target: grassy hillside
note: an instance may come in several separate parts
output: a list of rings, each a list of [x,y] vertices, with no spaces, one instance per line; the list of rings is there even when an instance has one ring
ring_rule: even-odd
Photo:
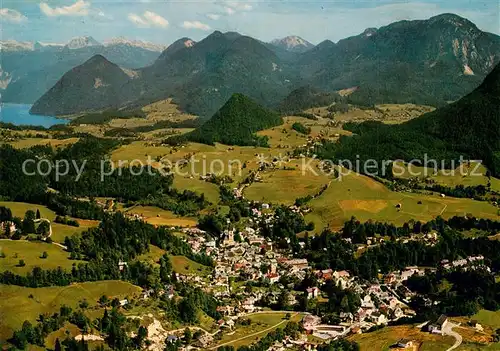
[[[350,130],[359,135],[348,138],[342,138],[338,144],[328,144],[319,152],[324,158],[345,159],[355,160],[358,154],[361,160],[375,159],[379,161],[393,159],[411,160],[416,159],[423,160],[425,154],[429,159],[442,160],[449,166],[451,160],[457,160],[462,156],[466,159],[482,159],[487,167],[495,174],[500,174],[500,112],[498,108],[500,101],[500,66],[497,66],[488,76],[480,87],[457,102],[400,125],[390,126],[379,123],[367,123]]]
[[[336,93],[331,93],[318,90],[311,86],[305,86],[294,90],[280,103],[278,108],[280,112],[286,113],[290,114],[303,111],[310,108],[330,105],[334,102],[338,101],[342,98]]]
[[[199,128],[192,132],[180,137],[171,138],[171,140],[185,140],[213,145],[212,144],[219,142],[228,145],[244,145],[263,146],[267,145],[267,138],[258,136],[254,134],[255,132],[279,125],[284,122],[278,113],[264,108],[246,96],[241,94],[234,94],[219,111],[208,121]]]
[[[47,313],[52,313],[62,305],[66,305],[73,308],[77,307],[79,302],[83,300],[87,300],[89,304],[89,310],[97,307],[97,301],[103,294],[112,299],[116,297],[121,298],[130,297],[137,295],[141,292],[141,288],[126,282],[120,281],[101,281],[95,282],[78,283],[68,286],[60,287],[30,288],[7,285],[0,285],[0,318],[0,340],[4,340],[10,337],[13,331],[21,327],[24,321],[28,320],[34,323],[40,314]]]

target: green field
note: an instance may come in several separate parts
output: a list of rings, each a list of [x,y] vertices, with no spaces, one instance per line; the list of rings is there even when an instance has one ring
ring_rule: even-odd
[[[55,219],[56,215],[55,212],[42,205],[31,204],[22,202],[10,202],[0,201],[0,205],[8,208],[13,212],[13,216],[17,217],[24,218],[25,213],[29,210],[35,211],[39,210],[42,218],[45,218],[51,221]]]
[[[332,182],[329,188],[319,197],[309,202],[308,205],[313,211],[306,215],[306,219],[315,222],[316,230],[320,230],[326,227],[337,229],[342,226],[344,222],[353,216],[362,221],[372,220],[377,221],[391,222],[397,225],[401,225],[411,219],[423,221],[428,221],[438,216],[448,218],[456,215],[463,216],[469,213],[477,217],[487,218],[495,220],[499,218],[499,210],[489,203],[470,199],[463,199],[446,197],[442,198],[437,195],[426,195],[413,193],[393,192],[382,184],[370,178],[357,174],[350,174],[337,181]],[[397,203],[402,205],[400,210],[396,208]]]
[[[74,308],[77,307],[79,302],[85,299],[89,302],[89,309],[94,308],[97,304],[97,300],[103,295],[113,298],[117,297],[122,298],[135,296],[142,292],[140,288],[131,284],[121,281],[102,281],[100,282],[90,282],[73,284],[69,286],[59,287],[33,288],[29,288],[7,285],[0,285],[0,340],[4,340],[10,336],[13,330],[20,328],[22,324],[26,319],[34,323],[39,315],[45,313],[53,313],[57,311],[61,305],[67,305]]]
[[[481,310],[470,319],[476,320],[482,325],[491,327],[494,330],[500,329],[500,311],[495,311]]]
[[[25,148],[29,148],[38,145],[51,146],[55,148],[61,147],[73,144],[78,142],[79,138],[58,139],[40,138],[29,138],[25,139],[20,139],[9,143],[15,148],[21,149]]]
[[[176,272],[180,274],[188,275],[192,274],[196,275],[205,276],[209,275],[211,272],[211,268],[200,264],[189,259],[184,256],[171,256],[170,258],[172,263],[173,269]]]
[[[197,178],[192,177],[184,177],[179,175],[175,175],[173,182],[173,186],[180,191],[187,190],[193,191],[199,194],[203,194],[208,201],[213,204],[217,204],[220,200],[220,195],[219,190],[217,185],[212,183],[201,180]]]
[[[52,229],[52,234],[51,239],[56,242],[60,243],[64,243],[65,237],[70,237],[81,233],[85,231],[90,228],[98,226],[100,222],[91,220],[82,220],[78,219],[79,227],[75,227],[58,223],[53,222],[51,223]]]
[[[188,275],[193,274],[203,276],[208,276],[211,272],[211,268],[195,262],[184,256],[170,256],[171,263],[174,271],[180,274]],[[151,264],[158,264],[160,259],[160,258],[167,252],[153,245],[149,245],[150,251],[141,255],[136,258],[137,261],[147,262]]]
[[[244,318],[248,318],[253,322],[248,326],[236,326],[234,332],[235,333],[225,333],[217,345],[228,345],[232,346],[236,349],[241,346],[249,345],[256,342],[273,330],[279,327],[283,329],[288,321],[285,319],[286,313],[274,312],[267,313],[260,313],[251,315]],[[291,312],[292,316],[290,320],[292,321],[299,322],[302,318],[302,314]]]
[[[330,178],[325,175],[320,175],[316,176],[311,173],[302,173],[302,161],[288,162],[287,167],[292,167],[296,169],[288,170],[279,169],[259,173],[262,179],[261,182],[255,182],[244,190],[245,197],[250,200],[273,203],[280,203],[290,205],[294,203],[296,199],[310,195],[312,196],[318,193],[321,188],[330,182]]]
[[[436,351],[444,351],[453,345],[455,340],[453,337],[443,336],[422,332],[417,328],[413,326],[399,326],[395,327],[387,327],[373,332],[354,335],[348,337],[349,341],[354,341],[358,343],[360,347],[360,351],[388,351],[392,345],[402,338],[415,341],[421,345],[419,350]]]
[[[152,264],[158,264],[160,259],[160,258],[167,252],[153,245],[149,245],[149,252],[143,254],[136,257],[135,260],[137,261],[141,261],[146,262]]]
[[[469,164],[465,163],[455,168],[452,173],[452,170],[439,171],[436,173],[432,170],[417,166],[405,164],[398,162],[395,166],[394,170],[402,173],[398,177],[407,179],[415,177],[423,179],[427,178],[434,181],[439,184],[451,187],[454,187],[459,185],[468,186],[473,186],[482,185],[486,186],[489,181],[485,174],[487,170],[484,166],[473,162]],[[500,179],[492,177],[490,180],[491,184],[491,189],[494,191],[500,191]]]
[[[71,236],[83,232],[89,228],[98,226],[99,222],[97,221],[76,219],[79,223],[81,227],[75,227],[53,222],[56,217],[56,213],[45,206],[20,202],[10,202],[0,201],[0,205],[10,209],[15,217],[24,218],[25,213],[29,210],[35,211],[39,210],[42,218],[45,218],[51,221],[52,231],[51,239],[56,242],[62,243],[66,236]]]
[[[193,227],[197,225],[197,220],[192,217],[183,217],[175,215],[173,212],[166,210],[153,206],[135,206],[125,211],[126,213],[140,215],[144,220],[146,222],[153,225],[175,227]]]
[[[42,242],[35,242],[16,240],[11,240],[5,239],[0,241],[0,251],[6,256],[0,259],[0,271],[11,271],[17,274],[25,274],[37,266],[43,269],[55,269],[59,266],[68,271],[74,263],[78,264],[84,261],[68,260],[69,254],[64,249],[56,245]],[[21,259],[25,261],[25,266],[19,268],[18,264]],[[40,257],[43,252],[47,252],[48,257],[44,259]]]

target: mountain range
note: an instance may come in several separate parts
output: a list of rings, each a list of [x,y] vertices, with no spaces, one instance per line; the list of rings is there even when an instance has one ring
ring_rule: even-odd
[[[242,93],[266,107],[277,107],[293,91],[306,85],[326,93],[356,87],[349,98],[352,103],[370,105],[376,103],[402,103],[407,102],[440,106],[459,99],[479,85],[486,75],[500,61],[500,36],[480,31],[471,21],[452,14],[444,14],[425,20],[397,22],[384,27],[368,29],[359,35],[344,39],[336,43],[327,40],[306,51],[299,53],[283,44],[290,40],[267,43],[234,32],[222,33],[217,31],[197,43],[187,38],[183,38],[165,50],[153,64],[133,71],[124,85],[114,89],[120,96],[100,95],[103,100],[98,106],[117,105],[121,108],[136,108],[151,102],[170,97],[185,111],[205,117],[211,116],[235,93]],[[62,114],[94,110],[89,106],[83,106],[81,111],[61,109],[60,104],[61,95],[54,89],[43,96],[43,104],[36,103],[31,112],[45,114]],[[88,94],[81,89],[95,89],[93,85],[86,87],[76,84],[70,84],[71,97]],[[73,69],[63,77],[64,81],[71,82],[82,79]],[[96,71],[87,66],[85,70],[96,80],[104,81]],[[122,67],[123,64],[102,53],[110,61]]]
[[[102,44],[91,37],[78,37],[65,44],[36,42],[0,41],[1,49],[0,80],[0,90],[2,94],[2,102],[21,103],[32,104],[57,83],[57,82],[66,72],[83,63],[95,55],[103,55],[117,64],[126,68],[135,68],[142,67],[152,64],[166,47],[149,43],[121,38],[112,39]]]
[[[449,167],[451,159],[458,161],[461,157],[466,160],[481,159],[495,177],[500,175],[500,104],[500,63],[486,77],[479,87],[457,101],[442,107],[436,110],[399,125],[389,125],[378,122],[367,122],[355,126],[350,130],[356,134],[352,137],[341,137],[339,144],[327,143],[318,153],[321,157],[334,160],[359,158],[362,162],[368,160],[378,160],[381,166],[385,160],[419,160],[446,160],[444,166]],[[434,167],[443,167],[441,161]]]

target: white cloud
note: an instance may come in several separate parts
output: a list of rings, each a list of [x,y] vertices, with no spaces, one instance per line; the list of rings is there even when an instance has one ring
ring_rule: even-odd
[[[82,0],[78,0],[77,2],[72,5],[60,7],[56,7],[52,8],[46,2],[41,2],[39,6],[41,10],[45,15],[50,17],[61,16],[86,16],[89,14],[90,2]]]
[[[221,17],[220,16],[219,14],[214,14],[210,13],[206,15],[206,17],[212,20],[217,20]]]
[[[149,25],[144,19],[137,15],[132,13],[131,12],[128,16],[129,21],[130,21],[139,27],[149,27]]]
[[[226,14],[231,15],[235,13],[235,10],[233,8],[229,7],[225,7],[225,10]]]
[[[207,25],[198,21],[184,21],[182,25],[183,28],[188,29],[198,29],[206,31],[210,30],[210,26]]]
[[[19,23],[24,21],[28,18],[16,10],[5,8],[0,8],[0,19],[6,21],[15,23]]]
[[[226,5],[231,8],[235,10],[247,11],[251,11],[253,8],[253,6],[251,4],[247,3],[231,1],[226,1]]]
[[[166,19],[159,15],[155,13],[150,11],[146,11],[144,14],[144,18],[149,21],[152,25],[157,27],[164,28],[168,27],[169,23]]]
[[[132,13],[128,14],[128,19],[138,27],[148,28],[151,27],[167,28],[169,24],[168,20],[157,14],[153,12],[149,11],[145,11],[142,16]]]

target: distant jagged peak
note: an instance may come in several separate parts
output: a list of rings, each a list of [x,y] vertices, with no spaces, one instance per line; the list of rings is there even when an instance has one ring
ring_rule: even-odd
[[[366,37],[370,37],[377,33],[378,29],[376,28],[368,28],[361,34]]]
[[[9,52],[20,51],[33,51],[34,49],[34,43],[30,42],[24,42],[13,40],[1,40],[0,43],[0,51],[6,51],[4,52],[11,51]]]
[[[157,52],[161,52],[166,49],[166,45],[155,44],[150,42],[139,40],[130,39],[120,36],[121,37],[112,38],[104,42],[104,46],[126,45],[128,46],[141,48],[147,50]]]
[[[282,48],[289,51],[299,52],[303,52],[308,50],[314,47],[314,45],[304,39],[300,37],[295,35],[291,35],[280,39],[275,39],[270,42],[271,44]]]
[[[102,46],[102,44],[100,43],[92,37],[90,36],[84,36],[80,37],[76,37],[72,39],[67,43],[65,47],[72,50],[77,49],[86,48],[84,47]]]

